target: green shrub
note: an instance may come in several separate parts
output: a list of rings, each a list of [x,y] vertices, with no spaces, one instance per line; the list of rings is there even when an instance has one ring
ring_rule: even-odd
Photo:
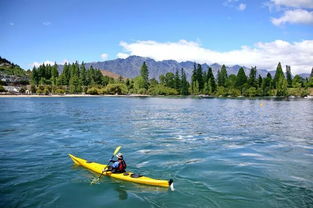
[[[45,88],[43,85],[39,85],[37,89],[36,90],[36,94],[44,94],[45,90],[44,92]]]
[[[98,95],[98,89],[94,87],[92,87],[87,90],[87,94],[96,95]]]
[[[110,94],[115,95],[115,94],[119,95],[123,95],[127,94],[128,90],[126,85],[121,83],[117,83],[115,84],[108,84],[105,88],[103,92],[105,93],[103,94]]]
[[[5,88],[1,85],[0,86],[0,92],[6,92]]]
[[[137,93],[140,94],[147,94],[147,90],[145,88],[141,88],[137,90]]]
[[[233,89],[229,89],[228,92],[228,94],[233,97],[237,97],[241,95],[241,94],[240,90],[232,88]]]
[[[308,89],[304,88],[288,88],[288,94],[289,96],[293,96],[304,97],[310,94]]]
[[[65,90],[63,89],[56,89],[55,92],[57,94],[64,94],[65,92]]]
[[[163,85],[157,84],[159,85],[156,85],[148,90],[148,94],[153,95],[177,95],[179,94],[176,89],[171,88],[167,87],[166,87]]]
[[[218,88],[217,86],[216,96],[227,96],[228,94],[227,89],[225,87],[219,86]]]
[[[277,92],[278,91],[274,89],[270,89],[272,90],[269,90],[269,96],[276,96]]]
[[[51,86],[47,85],[46,85],[44,89],[44,93],[45,95],[49,95],[52,91],[52,90]]]
[[[252,87],[248,88],[246,91],[245,89],[244,95],[246,96],[253,97],[257,95],[257,91],[255,87]]]

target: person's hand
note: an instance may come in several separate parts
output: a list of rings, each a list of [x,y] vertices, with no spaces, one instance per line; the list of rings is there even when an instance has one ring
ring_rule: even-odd
[[[112,160],[111,158],[110,162],[114,163],[115,161],[116,160]]]

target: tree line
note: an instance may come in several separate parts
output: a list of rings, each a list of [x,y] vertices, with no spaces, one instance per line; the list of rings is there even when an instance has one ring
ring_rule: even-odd
[[[308,88],[313,86],[313,68],[310,78],[305,79],[297,75],[292,78],[290,66],[286,66],[286,76],[283,72],[281,63],[278,63],[274,77],[268,72],[265,78],[260,75],[257,76],[257,70],[255,66],[251,68],[248,75],[246,75],[245,70],[241,67],[238,71],[237,75],[233,74],[228,75],[225,64],[221,68],[217,73],[217,78],[215,78],[210,67],[204,72],[200,64],[194,66],[194,68],[191,80],[191,94],[201,94],[217,96],[231,96],[235,97],[240,96],[247,96],[251,97],[258,96],[289,96],[287,95],[305,96],[309,94]]]
[[[159,79],[149,79],[149,70],[147,65],[144,61],[140,69],[140,75],[132,79],[126,79],[122,77],[115,79],[103,75],[100,70],[91,67],[87,69],[84,63],[79,64],[76,62],[71,64],[66,63],[61,74],[59,74],[57,65],[47,65],[43,64],[38,67],[33,68],[31,77],[32,89],[32,93],[43,94],[48,94],[52,93],[57,94],[69,93],[76,94],[84,93],[89,94],[136,94],[159,95],[198,95],[221,96],[230,96],[234,97],[241,96],[247,96],[251,97],[258,96],[287,96],[291,95],[300,96],[305,96],[309,94],[308,88],[313,87],[313,68],[310,77],[305,79],[297,75],[292,78],[290,66],[286,66],[286,74],[284,74],[280,63],[278,63],[274,77],[269,72],[265,78],[257,74],[257,67],[252,67],[247,76],[244,69],[240,68],[237,75],[228,73],[225,65],[222,65],[215,78],[212,68],[205,69],[199,64],[195,64],[190,80],[188,80],[184,69],[178,70],[174,73],[170,72],[160,75]]]
[[[33,68],[31,76],[32,92],[39,94],[48,94],[53,93],[60,94],[67,93],[78,94],[83,92],[86,93],[90,86],[106,86],[108,83],[113,81],[113,78],[108,77],[102,75],[101,71],[92,67],[92,66],[87,70],[84,63],[80,64],[77,62],[71,64],[67,63],[64,64],[62,73],[59,75],[58,67],[56,63],[52,66],[43,64],[37,67]]]

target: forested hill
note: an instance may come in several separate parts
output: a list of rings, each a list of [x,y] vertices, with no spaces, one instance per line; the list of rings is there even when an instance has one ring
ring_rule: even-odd
[[[9,76],[11,76],[10,79],[20,79],[22,76],[24,81],[25,78],[26,80],[27,74],[27,72],[18,65],[11,62],[4,58],[0,57],[0,76],[1,78]]]
[[[7,67],[18,66],[16,65],[4,58],[3,59],[0,55],[0,67]]]
[[[100,62],[96,62],[86,63],[86,67],[89,68],[92,66],[97,69],[104,69],[111,72],[115,73],[127,78],[134,78],[140,74],[139,70],[144,61],[146,63],[149,69],[149,78],[154,78],[159,79],[159,76],[168,72],[174,73],[178,70],[184,69],[186,73],[188,80],[191,77],[195,62],[189,61],[183,62],[179,62],[172,60],[159,61],[155,61],[154,59],[137,56],[131,56],[125,59],[118,59]],[[202,68],[206,71],[210,67],[211,67],[215,76],[217,75],[217,71],[221,69],[221,65],[216,63],[210,65],[206,64],[202,64]],[[235,65],[233,66],[227,66],[226,68],[229,74],[237,74],[239,69],[243,66]],[[258,69],[258,72],[261,76],[265,77],[268,72],[267,70]],[[247,67],[243,67],[247,75],[251,69]],[[59,66],[60,71],[62,71],[63,66]]]

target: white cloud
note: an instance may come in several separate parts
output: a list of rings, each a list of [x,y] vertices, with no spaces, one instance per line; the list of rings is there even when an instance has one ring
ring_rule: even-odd
[[[124,59],[130,56],[128,55],[130,54],[122,53],[118,53],[116,56],[119,58],[123,58]]]
[[[243,11],[246,9],[246,4],[240,3],[238,7],[238,10]]]
[[[33,62],[31,65],[31,67],[38,67],[43,64],[48,65],[54,65],[55,62],[47,60],[43,62]]]
[[[104,53],[100,55],[101,59],[103,60],[107,60],[108,58],[108,54]]]
[[[272,3],[277,6],[282,6],[298,8],[313,8],[313,0],[271,0]]]
[[[297,10],[291,10],[285,11],[284,15],[282,17],[278,18],[272,18],[272,23],[275,25],[279,25],[287,23],[297,24],[313,24],[313,12],[308,12],[310,11],[299,9],[295,9]]]
[[[227,0],[223,2],[223,6],[231,8],[235,8],[239,10],[240,11],[244,11],[246,9],[247,5],[243,3],[239,3],[241,2],[238,0]]]
[[[298,24],[313,24],[313,10],[312,12],[313,4],[313,0],[272,0],[266,4],[268,6],[271,11],[273,7],[277,9],[277,11],[284,11],[284,15],[278,18],[272,18],[271,20],[274,25],[279,25],[287,23]]]
[[[32,67],[38,67],[43,64],[48,65],[54,65],[55,63],[55,61],[51,61],[47,60],[43,62],[34,62],[31,64],[29,65]],[[70,61],[66,59],[62,61],[57,63],[59,65],[64,65],[66,63],[71,63],[71,61]]]
[[[44,26],[48,26],[52,24],[50,23],[52,22],[46,21],[42,23]]]
[[[223,5],[227,7],[232,7],[232,4],[238,2],[238,0],[227,0],[223,2]]]
[[[211,64],[216,62],[220,64],[233,65],[237,64],[247,66],[247,67],[254,66],[261,68],[272,70],[275,70],[278,62],[282,62],[285,65],[291,65],[292,72],[295,73],[309,72],[313,65],[313,40],[306,40],[299,42],[290,43],[285,41],[279,40],[265,43],[261,42],[255,44],[253,47],[243,46],[240,49],[223,52],[216,51],[206,48],[204,48],[199,44],[193,41],[181,40],[177,42],[168,42],[144,41],[139,41],[131,43],[121,41],[120,44],[128,53],[119,53],[118,58],[126,57],[131,55],[135,55],[152,58],[158,61],[172,59],[178,61],[194,61],[200,63],[206,63]]]

